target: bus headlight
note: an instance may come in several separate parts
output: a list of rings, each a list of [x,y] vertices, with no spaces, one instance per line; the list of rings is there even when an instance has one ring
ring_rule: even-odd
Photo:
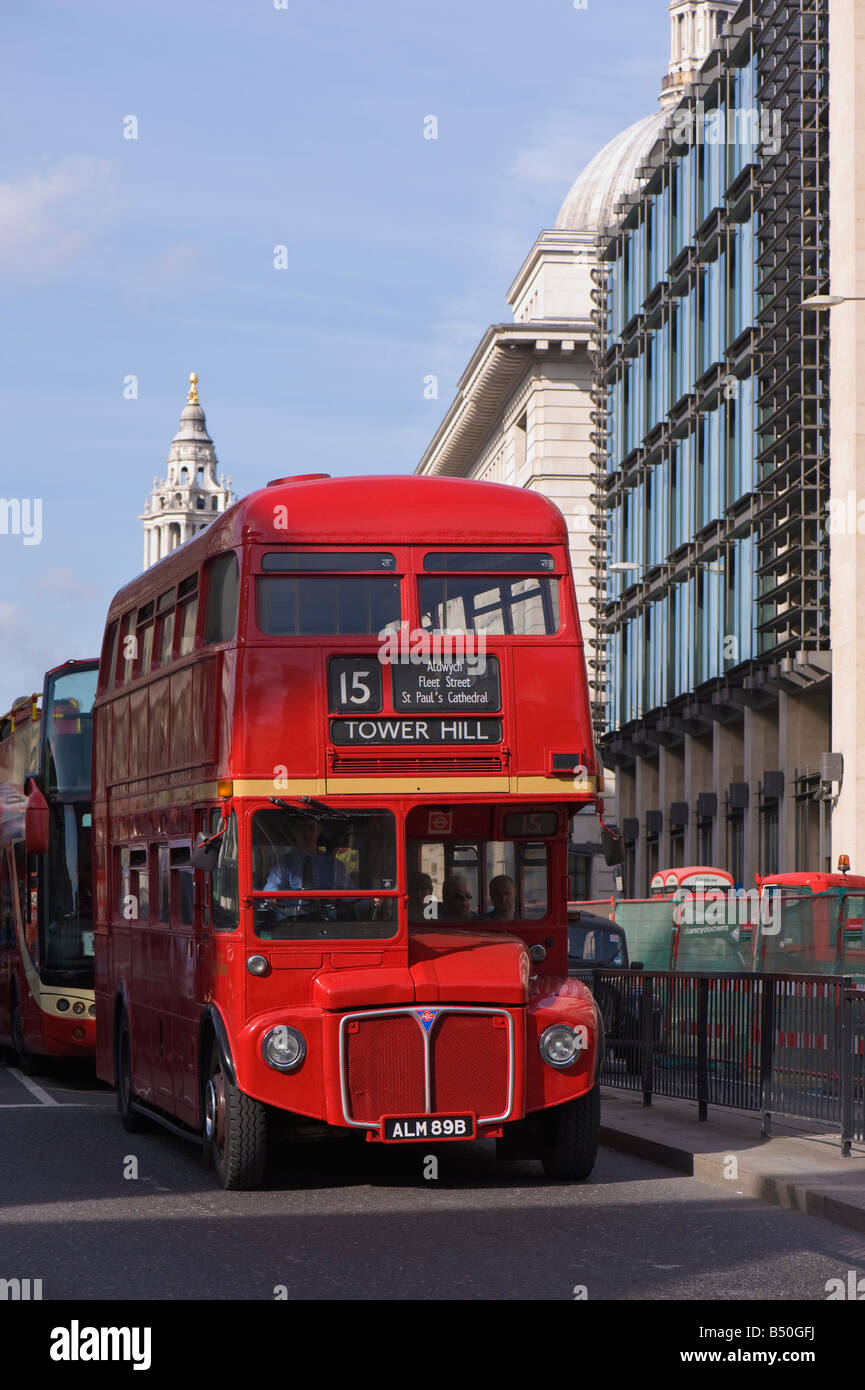
[[[306,1044],[303,1035],[297,1030],[287,1025],[277,1025],[266,1033],[262,1041],[262,1051],[265,1059],[269,1065],[280,1071],[289,1071],[297,1069],[304,1061],[306,1053]]]
[[[543,1060],[553,1067],[562,1068],[572,1065],[579,1055],[583,1046],[583,1031],[566,1025],[559,1024],[546,1028],[539,1041],[539,1049]]]

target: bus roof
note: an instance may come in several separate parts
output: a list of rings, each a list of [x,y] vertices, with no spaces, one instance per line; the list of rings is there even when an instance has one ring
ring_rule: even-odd
[[[20,719],[22,711],[28,706],[34,709],[42,697],[43,692],[41,687],[39,691],[27,696],[22,696],[15,700],[10,710],[4,714],[0,714],[0,726],[4,726],[14,716]],[[65,662],[51,669],[45,673],[45,679],[61,674],[65,671],[81,669],[89,667],[95,670],[99,665],[99,658],[70,658]],[[0,733],[0,738],[6,737],[8,733]]]
[[[654,874],[650,883],[650,891],[673,889],[678,887],[695,888],[703,886],[712,887],[733,886],[734,882],[733,877],[728,871],[714,867],[698,865],[663,869]]]
[[[112,617],[158,587],[168,587],[207,557],[248,541],[279,544],[364,546],[429,544],[438,546],[497,545],[508,548],[569,543],[566,523],[559,509],[541,494],[507,485],[464,479],[408,475],[332,478],[320,474],[279,479],[243,498],[213,520],[202,533],[184,543],[123,588],[114,596],[108,616]]]
[[[807,886],[817,893],[827,889],[839,887],[860,890],[865,888],[865,877],[851,874],[802,871],[763,876],[755,875],[758,886]]]

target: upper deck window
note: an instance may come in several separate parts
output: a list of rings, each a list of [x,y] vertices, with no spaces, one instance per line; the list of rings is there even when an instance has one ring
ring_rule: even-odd
[[[188,655],[194,650],[198,607],[198,576],[196,572],[179,583],[178,590],[178,605],[176,611],[176,656]]]
[[[138,662],[136,674],[141,676],[150,672],[152,658],[154,630],[154,602],[150,601],[138,610],[136,625],[136,638]]]
[[[451,552],[425,555],[424,568],[426,572],[474,573],[538,573],[553,572],[556,566],[553,556],[546,554],[492,553],[482,552],[466,553]]]
[[[272,576],[257,579],[258,624],[263,633],[273,636],[374,635],[386,628],[398,628],[401,619],[400,584],[398,578]]]
[[[493,635],[540,636],[556,634],[560,625],[558,580],[545,577],[495,579],[462,575],[438,578],[421,578],[418,583],[422,625],[428,629],[455,629],[467,632],[480,631]]]
[[[131,679],[137,652],[137,643],[135,635],[135,610],[130,610],[121,620],[118,660],[117,684],[124,684]]]
[[[233,638],[236,630],[239,600],[239,567],[237,557],[233,551],[208,561],[206,569],[206,580],[207,596],[203,639],[206,644],[227,642]]]
[[[100,691],[113,688],[115,681],[119,627],[119,620],[114,620],[107,628],[104,640],[100,670],[100,676],[99,685]]]
[[[300,552],[271,552],[262,557],[262,570],[266,572],[300,572],[305,571],[340,572],[396,571],[396,560],[393,554],[381,552],[371,553],[322,553]]]
[[[159,596],[156,607],[157,615],[157,636],[155,641],[153,666],[158,668],[167,664],[171,661],[175,618],[174,607],[176,600],[176,590],[172,588]]]
[[[46,746],[45,768],[46,790],[64,795],[89,791],[91,782],[92,710],[96,692],[98,671],[94,668],[84,668],[51,677],[44,708],[44,723]]]

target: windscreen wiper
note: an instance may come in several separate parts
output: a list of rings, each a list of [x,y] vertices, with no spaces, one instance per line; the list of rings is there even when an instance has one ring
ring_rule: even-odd
[[[268,799],[274,804],[298,816],[306,817],[319,822],[325,817],[341,821],[351,821],[379,814],[379,811],[352,810],[348,811],[330,807],[316,799],[305,796],[299,798],[299,804],[290,802],[282,798],[273,796]]]

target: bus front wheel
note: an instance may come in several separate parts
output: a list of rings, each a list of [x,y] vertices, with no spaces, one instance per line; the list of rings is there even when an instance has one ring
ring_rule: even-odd
[[[555,1108],[545,1116],[545,1137],[541,1157],[545,1174],[548,1178],[563,1181],[578,1181],[589,1177],[595,1164],[600,1132],[600,1088],[597,1083],[586,1095]]]
[[[218,1044],[214,1042],[204,1096],[204,1142],[222,1188],[245,1190],[260,1187],[264,1175],[267,1143],[265,1106],[242,1092],[230,1079],[226,1072]]]

